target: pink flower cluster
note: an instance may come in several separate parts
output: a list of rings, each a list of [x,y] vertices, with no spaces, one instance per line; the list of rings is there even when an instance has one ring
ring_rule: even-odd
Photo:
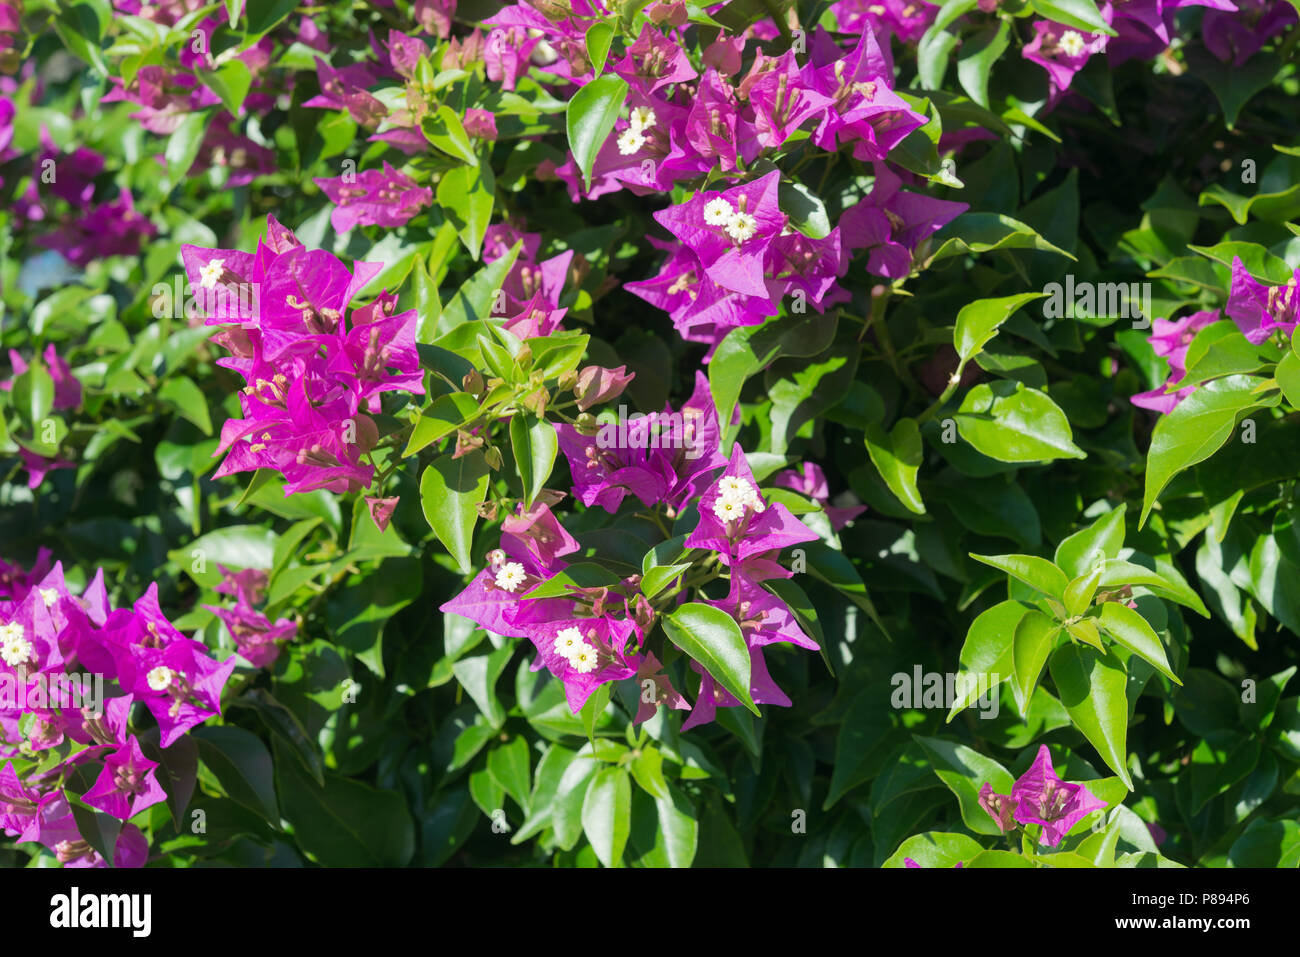
[[[216,477],[264,468],[280,473],[285,478],[285,495],[322,488],[336,492],[357,491],[372,484],[374,467],[361,461],[379,439],[376,423],[363,409],[378,413],[384,391],[424,392],[415,339],[416,311],[394,312],[398,296],[384,292],[363,307],[353,305],[359,293],[383,268],[382,264],[358,262],[352,272],[329,251],[307,249],[291,231],[269,216],[267,233],[253,254],[232,250],[182,246],[182,256],[189,279],[208,324],[225,326],[213,339],[234,354],[218,363],[239,373],[247,383],[238,396],[244,417],[225,422],[217,454],[226,454]]]
[[[297,631],[297,623],[287,619],[280,619],[272,623],[267,616],[256,608],[265,596],[268,583],[267,572],[259,569],[245,569],[235,573],[218,564],[223,580],[216,588],[217,593],[235,596],[235,605],[229,608],[207,605],[202,606],[212,612],[226,625],[236,643],[239,653],[255,667],[268,667],[279,657],[282,642],[292,641]]]
[[[0,774],[0,825],[20,842],[36,841],[50,849],[61,863],[71,867],[105,867],[108,863],[81,835],[67,797],[71,779],[89,783],[79,801],[125,822],[167,797],[155,774],[159,764],[145,755],[141,737],[166,750],[189,730],[220,713],[220,694],[236,663],[233,657],[219,664],[201,642],[184,637],[162,614],[155,584],[129,608],[111,608],[101,570],[79,596],[68,589],[60,562],[52,565],[50,552],[43,550],[30,572],[0,559],[0,752],[8,761]],[[126,823],[116,840],[114,866],[143,867],[149,846],[140,829]],[[137,704],[154,716],[157,731],[140,731],[131,714]]]
[[[782,505],[764,500],[742,451],[736,446],[729,461],[719,453],[720,429],[706,379],[697,372],[696,391],[678,413],[670,408],[652,424],[641,418],[645,435],[611,444],[566,425],[556,426],[579,501],[614,512],[629,494],[648,508],[665,506],[672,515],[693,503],[701,516],[683,547],[727,570],[730,584],[726,598],[704,601],[733,617],[746,641],[751,663],[750,692],[755,702],[788,706],[792,702],[770,677],[762,649],[773,643],[787,643],[816,651],[817,643],[804,633],[785,604],[761,586],[763,581],[792,575],[777,560],[782,549],[818,538]],[[537,649],[534,671],[544,667],[563,682],[569,706],[576,714],[595,690],[603,684],[635,677],[640,688],[649,679],[656,689],[653,704],[642,698],[637,723],[653,715],[658,705],[691,710],[682,730],[714,720],[717,708],[741,705],[701,664],[690,662],[701,681],[693,707],[674,687],[655,656],[643,647],[660,614],[639,592],[637,575],[613,587],[575,588],[565,597],[528,598],[528,593],[568,567],[564,557],[580,550],[577,541],[564,529],[549,507],[559,498],[540,502],[504,521],[500,547],[462,593],[441,607],[498,634],[528,638]]]

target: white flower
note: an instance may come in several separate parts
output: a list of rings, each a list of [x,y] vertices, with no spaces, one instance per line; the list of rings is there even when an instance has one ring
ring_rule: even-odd
[[[645,138],[636,127],[633,126],[621,133],[617,141],[618,149],[622,155],[630,155],[640,150],[645,143]]]
[[[29,661],[33,654],[33,648],[30,642],[25,639],[23,626],[15,622],[0,627],[0,657],[11,667],[16,667]]]
[[[50,608],[57,602],[59,595],[57,589],[47,589],[43,588],[38,590],[41,598],[47,609]]]
[[[765,507],[754,485],[745,479],[738,476],[724,476],[718,483],[718,496],[713,506],[714,513],[723,521],[732,521],[743,516],[747,508],[757,513],[763,512]]]
[[[203,289],[211,289],[216,286],[224,272],[224,259],[214,259],[200,269],[200,284]]]
[[[580,629],[576,627],[571,627],[561,630],[555,639],[554,646],[555,650],[566,658],[571,660],[574,653],[579,649],[587,646],[583,639]]]
[[[629,121],[631,128],[640,132],[644,132],[655,127],[656,121],[656,116],[652,108],[648,107],[636,107],[630,112]]]
[[[585,674],[594,671],[597,666],[597,653],[595,648],[584,642],[577,647],[569,658],[569,662],[574,669],[580,673]]]
[[[523,581],[526,573],[524,567],[519,562],[509,562],[497,570],[494,581],[496,586],[508,592],[513,593]]]
[[[1069,30],[1064,33],[1059,42],[1059,47],[1062,52],[1069,56],[1077,56],[1084,51],[1086,44],[1081,34],[1077,31]]]
[[[713,505],[714,514],[723,522],[728,522],[742,518],[746,506],[739,499],[720,496]]]
[[[735,211],[729,202],[723,198],[719,197],[708,202],[704,207],[703,216],[705,223],[712,226],[726,226],[736,215]]]
[[[737,243],[743,243],[754,236],[757,230],[757,221],[752,215],[742,212],[738,212],[726,223],[725,230]]]
[[[176,674],[169,668],[165,666],[159,666],[150,670],[146,675],[146,679],[149,686],[153,691],[160,692],[167,690],[173,682]]]

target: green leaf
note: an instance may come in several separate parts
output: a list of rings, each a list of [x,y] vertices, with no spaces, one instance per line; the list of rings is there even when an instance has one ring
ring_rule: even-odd
[[[1300,357],[1293,351],[1288,350],[1276,367],[1274,375],[1287,401],[1293,408],[1300,409]]]
[[[991,682],[991,676],[997,676],[998,683],[1012,676],[1014,670],[1013,645],[1017,626],[1030,608],[1020,601],[1007,600],[998,603],[980,613],[969,627],[959,657],[961,668],[956,681],[957,694],[946,719],[949,723],[957,713],[974,703],[980,692],[978,676],[987,675],[986,688]]]
[[[1145,491],[1139,528],[1144,524],[1158,496],[1177,473],[1210,457],[1233,435],[1238,414],[1263,404],[1257,390],[1266,380],[1249,375],[1232,375],[1204,384],[1158,421],[1154,430],[1147,459]]]
[[[628,84],[620,77],[611,74],[599,77],[582,87],[569,102],[566,113],[566,127],[569,145],[583,177],[585,187],[589,189],[592,169],[597,155],[613,128],[628,92]]]
[[[1129,713],[1127,695],[1128,676],[1123,662],[1112,653],[1101,653],[1092,648],[1065,643],[1050,658],[1049,669],[1061,700],[1074,725],[1094,747],[1106,763],[1132,791],[1133,785],[1126,764],[1126,741]]]
[[[988,212],[965,212],[936,233],[931,242],[935,250],[925,262],[924,267],[945,259],[970,253],[978,254],[998,250],[1027,249],[1051,252],[1075,261],[1073,255],[1049,242],[1030,226],[1004,214]]]
[[[550,824],[557,793],[563,774],[576,758],[576,752],[554,743],[545,752],[536,769],[532,790],[528,803],[530,810],[526,819],[511,838],[512,845],[521,843]]]
[[[688,798],[676,787],[668,784],[669,794],[654,799],[658,826],[655,837],[654,852],[663,865],[675,868],[687,868],[691,866],[698,846],[699,828],[695,810]]]
[[[994,64],[1007,48],[1010,42],[1011,19],[1004,18],[963,39],[958,65],[958,78],[961,86],[978,105],[989,108],[988,89],[990,72]]]
[[[231,799],[259,815],[274,827],[279,828],[280,814],[277,804],[272,761],[266,747],[258,737],[245,730],[231,726],[208,726],[195,729],[189,733],[197,740],[200,758],[213,773]]]
[[[1029,0],[1031,8],[1049,21],[1066,25],[1087,32],[1103,34],[1107,36],[1116,36],[1116,33],[1101,15],[1093,0]]]
[[[1097,624],[1119,644],[1145,659],[1179,686],[1183,683],[1171,670],[1164,648],[1158,636],[1147,621],[1135,610],[1119,602],[1107,602],[1102,605]]]
[[[1015,681],[1013,685],[1018,707],[1022,715],[1026,713],[1040,674],[1054,645],[1060,630],[1060,624],[1042,612],[1034,610],[1026,613],[1017,625],[1013,638],[1013,657]]]
[[[167,557],[203,587],[214,587],[220,583],[222,577],[217,567],[218,563],[233,568],[255,568],[264,569],[272,567],[276,538],[276,534],[269,529],[254,525],[235,525],[216,529],[169,553]]]
[[[483,240],[490,221],[494,203],[495,180],[490,165],[484,164],[476,167],[464,166],[455,168],[445,173],[437,188],[438,203],[448,215],[448,220],[456,227],[458,235],[473,259],[478,259]]]
[[[514,651],[514,646],[508,643],[488,654],[461,658],[453,663],[452,670],[457,680],[469,695],[491,727],[499,729],[505,723],[506,713],[495,692],[495,686]]]
[[[321,787],[324,783],[324,763],[318,747],[307,734],[297,716],[265,689],[254,688],[247,691],[232,701],[231,705],[246,707],[256,712],[271,733],[288,747],[302,766]]]
[[[922,514],[926,511],[917,486],[917,474],[923,459],[923,449],[918,425],[913,418],[904,418],[897,421],[888,435],[878,423],[869,424],[864,434],[868,454],[892,493],[912,512]]]
[[[588,698],[581,709],[579,717],[589,742],[595,748],[595,731],[610,702],[612,690],[609,682],[601,684]]]
[[[1085,573],[1074,578],[1067,587],[1063,595],[1063,603],[1065,607],[1066,614],[1071,617],[1081,615],[1089,608],[1099,585],[1103,570],[1103,566],[1099,562]]]
[[[293,826],[293,837],[299,847],[324,866],[402,867],[410,862],[415,850],[415,828],[405,800],[398,791],[378,790],[366,784],[328,772],[323,788],[301,771],[297,761],[280,755],[277,743],[276,779],[283,802],[284,817]]]
[[[924,750],[935,773],[958,799],[964,824],[977,833],[996,835],[1001,833],[994,819],[978,805],[979,791],[983,783],[991,783],[996,793],[1009,794],[1015,779],[1000,763],[961,744],[942,739],[913,735],[914,739]]]
[[[251,38],[257,37],[269,31],[288,16],[299,5],[298,0],[261,0],[261,2],[248,4],[246,33]],[[230,10],[230,0],[227,0],[227,9]]]
[[[841,720],[836,742],[831,782],[822,806],[823,811],[829,810],[843,795],[874,777],[882,765],[892,725],[887,714],[882,711],[876,692],[863,691],[855,697]]]
[[[426,519],[436,535],[457,562],[462,572],[468,573],[472,567],[470,552],[474,527],[477,519],[477,507],[485,498],[489,482],[489,469],[482,451],[473,451],[457,459],[448,454],[438,458],[425,469],[420,482],[421,503]]]
[[[1100,588],[1115,588],[1126,584],[1146,588],[1159,596],[1190,608],[1204,617],[1209,617],[1209,613],[1204,604],[1173,565],[1162,559],[1154,560],[1155,570],[1121,559],[1107,559],[1104,565]]]
[[[530,810],[531,755],[527,739],[522,736],[516,736],[506,743],[495,748],[487,754],[487,769],[492,778],[527,814]]]
[[[608,767],[597,772],[588,786],[582,804],[581,815],[582,827],[597,856],[605,867],[620,866],[631,828],[631,784],[627,771],[619,767]]]
[[[1118,556],[1124,541],[1126,504],[1121,504],[1096,520],[1089,526],[1069,536],[1058,545],[1054,555],[1054,563],[1063,570],[1067,576],[1076,577],[1083,574],[1093,565]]]
[[[33,362],[24,373],[16,377],[12,393],[12,401],[26,427],[34,432],[39,432],[43,422],[52,411],[55,389],[51,374],[39,363]]]
[[[1069,422],[1064,412],[1044,393],[1027,387],[1021,382],[1004,380],[976,385],[968,392],[954,417],[961,436],[983,454],[1002,462],[1034,462],[1062,458],[1085,458],[1086,454],[1074,444]]]
[[[810,238],[821,239],[829,235],[832,228],[823,201],[802,184],[796,183],[789,184],[781,183],[779,187],[779,208],[788,215],[790,226]]]
[[[1031,555],[1011,554],[990,556],[971,554],[972,559],[1003,571],[1020,581],[1049,596],[1063,601],[1064,593],[1069,581],[1064,572],[1054,564],[1043,558]]]
[[[589,60],[597,77],[602,73],[605,63],[614,35],[614,28],[608,23],[601,21],[597,21],[588,28],[585,35],[585,43]]]
[[[1300,822],[1288,819],[1281,819],[1271,821],[1256,817],[1232,845],[1227,854],[1227,867],[1278,868],[1294,869],[1300,866]]]
[[[478,159],[470,140],[457,113],[449,106],[443,105],[438,108],[436,112],[424,118],[420,125],[422,133],[429,142],[438,149],[470,166],[478,166]],[[439,186],[439,202],[443,203]]]
[[[408,457],[439,441],[457,430],[470,424],[480,411],[478,400],[470,393],[456,392],[439,396],[416,421],[402,457]]]
[[[1254,243],[1238,241],[1225,241],[1210,247],[1188,245],[1189,249],[1231,270],[1234,259],[1241,259],[1243,265],[1251,276],[1260,281],[1275,284],[1285,284],[1293,277],[1293,271],[1286,261],[1268,252],[1264,247]]]
[[[756,715],[760,714],[752,699],[750,688],[751,674],[750,654],[739,626],[733,618],[718,608],[698,602],[690,602],[680,606],[663,618],[663,627],[668,638],[707,670],[717,682]]]
[[[496,294],[503,284],[522,248],[522,240],[515,243],[510,252],[482,268],[462,284],[455,295],[445,308],[435,327],[438,336],[444,336],[461,325],[488,318],[497,298]]]
[[[538,418],[530,413],[518,412],[511,419],[509,431],[513,451],[525,494],[525,508],[530,509],[535,498],[545,485],[550,476],[558,450],[558,438],[554,426],[544,418]]]
[[[669,796],[669,790],[662,771],[663,755],[658,749],[648,746],[641,749],[641,753],[630,761],[630,770],[638,785],[653,798],[657,799]]]
[[[164,153],[167,183],[174,186],[182,182],[195,160],[206,134],[211,111],[206,110],[187,114],[169,138]]]
[[[1044,297],[1045,293],[1026,293],[1001,298],[983,299],[968,303],[958,312],[955,322],[953,338],[960,360],[964,363],[982,351],[984,345],[996,335],[1000,326],[1027,302]]]
[[[252,82],[252,75],[247,65],[239,59],[231,59],[222,64],[216,71],[200,71],[204,81],[221,100],[223,105],[233,116],[238,116]]]
[[[1277,53],[1259,52],[1244,64],[1224,63],[1204,49],[1188,50],[1189,72],[1207,85],[1214,94],[1222,108],[1225,124],[1229,130],[1234,130],[1242,110],[1251,99],[1272,84],[1274,78],[1283,65]]]
[[[157,394],[160,399],[173,405],[182,416],[194,424],[206,435],[211,435],[213,428],[207,401],[201,389],[189,378],[182,376],[176,376],[166,380],[159,389]]]
[[[952,869],[958,862],[965,864],[984,852],[984,848],[970,836],[964,834],[937,832],[932,831],[912,836],[902,843],[881,867],[888,868],[906,868],[905,859],[910,858],[924,868]]]

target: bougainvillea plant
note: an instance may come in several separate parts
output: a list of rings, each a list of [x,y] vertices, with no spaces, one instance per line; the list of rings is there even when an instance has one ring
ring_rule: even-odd
[[[10,866],[375,865],[1097,867],[1300,866],[1300,275],[1300,5],[1290,0],[722,0],[370,0],[353,3],[0,0],[0,826],[0,862]]]

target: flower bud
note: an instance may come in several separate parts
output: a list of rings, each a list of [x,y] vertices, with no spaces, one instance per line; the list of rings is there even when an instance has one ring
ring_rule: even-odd
[[[652,4],[647,11],[647,17],[656,24],[669,24],[674,27],[681,27],[687,22],[688,14],[685,3],[678,0],[678,2],[657,2]]]
[[[482,375],[475,369],[466,374],[462,380],[462,386],[465,391],[480,397],[484,388],[484,381]]]
[[[453,454],[453,458],[458,458],[474,450],[483,446],[485,440],[480,436],[474,435],[464,430],[458,430],[455,450]]]
[[[356,444],[361,453],[369,452],[377,444],[379,437],[378,426],[371,417],[363,413],[358,412],[353,418],[355,424]]]
[[[626,366],[609,369],[598,366],[588,366],[579,372],[574,392],[579,409],[584,412],[594,405],[608,401],[619,396],[636,375],[626,373]]]
[[[578,416],[576,422],[576,429],[581,434],[589,437],[597,435],[600,427],[595,416],[585,412]]]
[[[539,418],[543,417],[549,401],[549,393],[544,387],[533,391],[524,396],[519,402],[524,408],[533,413]]]
[[[485,460],[491,470],[498,470],[502,467],[503,459],[500,450],[495,447],[490,447],[485,450]]]

